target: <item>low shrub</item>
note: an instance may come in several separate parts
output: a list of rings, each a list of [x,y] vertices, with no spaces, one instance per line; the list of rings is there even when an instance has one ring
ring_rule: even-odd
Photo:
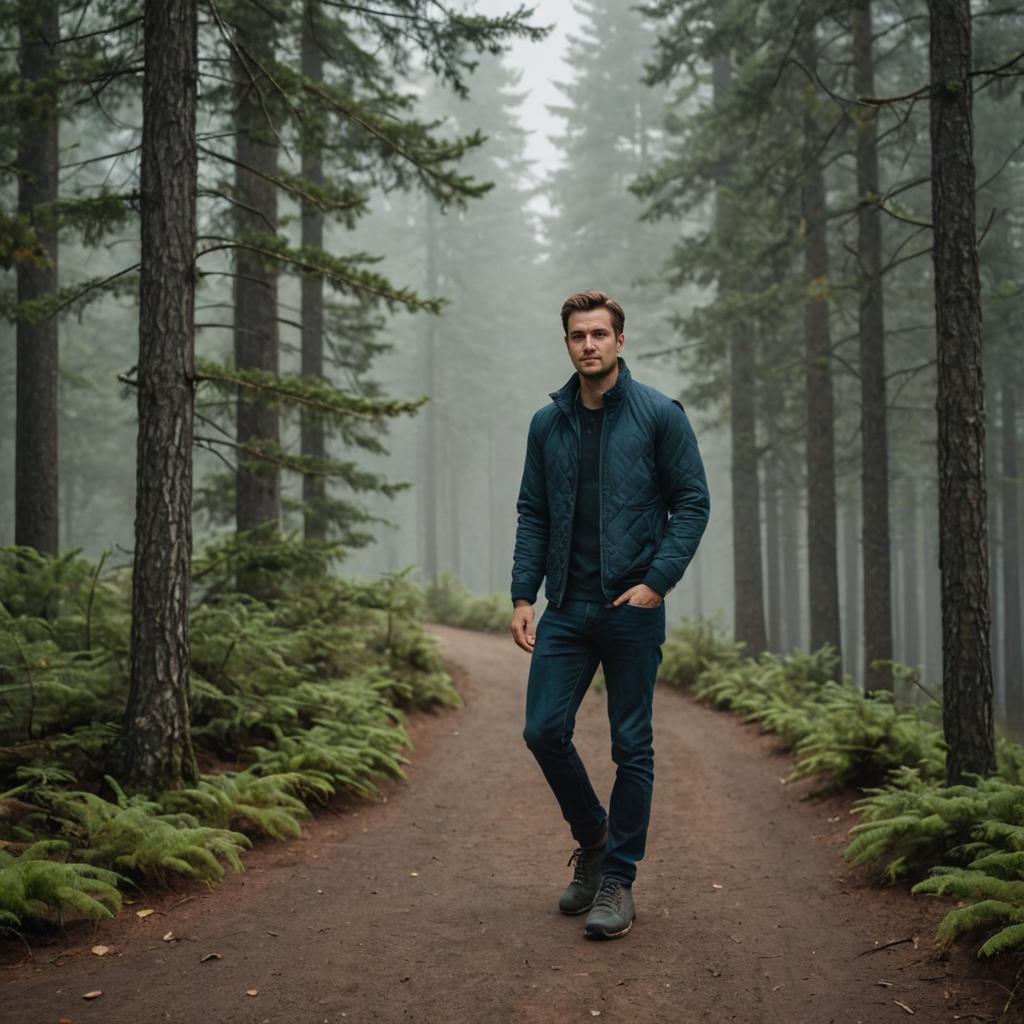
[[[406,709],[461,703],[432,640],[421,628],[422,595],[403,572],[363,583],[328,574],[325,553],[279,537],[266,559],[230,539],[196,557],[191,628],[192,658],[191,697],[193,743],[202,764],[234,764],[237,769],[205,773],[194,787],[146,798],[124,794],[114,777],[129,680],[130,578],[128,567],[89,563],[71,554],[51,559],[24,548],[0,548],[0,731],[0,844],[0,929],[69,905],[94,916],[117,908],[110,889],[133,880],[163,884],[176,874],[212,882],[243,866],[240,856],[257,834],[282,839],[297,835],[312,805],[340,792],[372,797],[380,778],[401,778],[409,738],[404,726]],[[235,573],[261,565],[277,589],[259,601],[234,589]]]

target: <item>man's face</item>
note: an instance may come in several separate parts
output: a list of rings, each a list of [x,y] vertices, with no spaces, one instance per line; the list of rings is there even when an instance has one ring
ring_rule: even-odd
[[[615,335],[611,311],[602,307],[589,311],[577,311],[570,314],[565,342],[571,362],[581,376],[591,380],[598,380],[610,374],[617,367],[617,358],[624,343],[624,334]]]

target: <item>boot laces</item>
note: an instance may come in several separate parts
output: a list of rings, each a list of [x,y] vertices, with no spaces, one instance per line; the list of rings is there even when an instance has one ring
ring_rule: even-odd
[[[603,878],[595,901],[594,908],[601,907],[616,911],[621,908],[622,894],[622,886],[618,880],[610,878]]]
[[[584,858],[586,852],[582,847],[578,847],[573,851],[566,866],[574,866],[572,882],[576,884],[585,885],[587,881],[587,867]]]

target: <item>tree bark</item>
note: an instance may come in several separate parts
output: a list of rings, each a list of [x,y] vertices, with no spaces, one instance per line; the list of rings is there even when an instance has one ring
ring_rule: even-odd
[[[56,229],[35,214],[39,204],[52,203],[58,198],[59,147],[56,41],[60,36],[59,15],[57,0],[41,0],[33,5],[22,4],[24,21],[20,30],[19,73],[31,93],[35,116],[22,125],[16,161],[18,176],[18,213],[33,224],[37,239],[45,251],[45,267],[30,259],[18,259],[16,281],[18,303],[55,293],[58,288],[58,237]],[[55,315],[35,324],[16,322],[17,369],[15,467],[15,543],[52,555],[59,551],[58,436],[58,322]]]
[[[766,576],[767,636],[769,649],[781,654],[784,650],[782,635],[782,522],[780,508],[781,493],[778,460],[773,457],[765,461],[765,470]]]
[[[144,12],[145,65],[141,167],[141,245],[136,532],[133,580],[131,683],[124,725],[123,782],[129,788],[153,794],[196,781],[197,771],[190,734],[189,693],[189,601],[191,577],[192,438],[194,393],[194,323],[197,163],[195,128],[198,72],[196,0],[146,0]]]
[[[938,368],[938,454],[940,567],[942,583],[944,730],[947,747],[947,779],[950,784],[961,782],[968,771],[987,777],[996,767],[992,710],[987,503],[985,468],[985,413],[980,294],[975,217],[971,59],[971,14],[969,0],[930,0],[930,110],[933,246]]]
[[[473,584],[464,573],[462,559],[463,548],[468,538],[462,536],[462,528],[460,512],[461,502],[460,470],[463,463],[458,448],[457,432],[450,420],[443,424],[447,442],[444,447],[444,457],[443,470],[447,483],[447,513],[445,517],[447,526],[449,555],[446,569],[458,578]]]
[[[732,529],[734,588],[734,630],[736,639],[744,643],[746,654],[756,657],[768,647],[765,622],[756,423],[756,397],[754,341],[748,328],[740,326],[733,329],[729,342],[729,390],[730,414]],[[730,222],[733,217],[725,187],[727,171],[723,165],[718,171],[714,230],[722,237],[730,237]],[[718,56],[713,59],[713,92],[715,102],[722,102],[731,88],[731,65],[729,56]],[[737,288],[738,282],[723,274],[720,286],[727,294]]]
[[[301,372],[305,376],[324,378],[324,281],[320,275],[304,275],[301,280],[302,334]],[[326,495],[325,479],[322,474],[303,474],[304,535],[307,540],[322,540],[326,535],[326,521],[323,507]],[[316,16],[320,4],[305,0],[301,46],[301,66],[304,77],[320,82],[323,77],[323,54],[316,38]],[[323,175],[320,135],[316,124],[307,127],[302,152],[301,172],[304,180],[322,187]],[[304,409],[301,415],[301,455],[323,459],[325,455],[325,436],[323,419]],[[324,218],[322,211],[311,203],[303,206],[301,226],[301,238],[303,247],[323,249]]]
[[[436,317],[430,316],[426,325],[425,354],[425,386],[430,399],[424,410],[425,428],[422,435],[419,471],[421,475],[422,527],[424,540],[423,567],[425,577],[428,582],[437,578],[439,570],[438,552],[439,536],[438,508],[439,498],[438,478],[441,470],[438,451],[437,374],[436,370],[437,344]],[[433,201],[427,196],[425,223],[426,261],[426,291],[428,296],[437,296],[439,280],[436,229]]]
[[[941,579],[939,569],[939,550],[937,520],[937,502],[928,501],[926,496],[923,513],[927,518],[925,531],[924,600],[926,673],[929,680],[941,681],[942,657]]]
[[[858,506],[852,501],[842,507],[843,567],[844,571],[843,590],[843,608],[844,648],[847,653],[846,671],[855,678],[859,678],[859,654],[861,647],[860,601],[859,572],[860,556],[858,530]]]
[[[1010,366],[1005,366],[1001,381],[1002,429],[1001,461],[1002,465],[1001,512],[1003,540],[1002,564],[1003,568],[1003,598],[1005,715],[1012,729],[1018,734],[1024,726],[1024,656],[1021,639],[1021,600],[1019,486],[1019,468],[1017,438],[1017,407],[1016,392]]]
[[[277,189],[270,180],[276,173],[278,143],[268,117],[273,107],[271,88],[254,62],[242,66],[237,55],[234,62],[236,103],[235,170],[235,216],[237,236],[243,240],[277,233]],[[264,258],[244,249],[237,250],[234,290],[234,356],[237,369],[255,369],[279,373],[277,272]],[[280,472],[273,462],[245,455],[240,449],[237,462],[236,527],[239,534],[259,529],[277,531],[280,515]],[[236,439],[240,448],[279,447],[279,415],[267,402],[241,389],[237,401]],[[272,59],[275,22],[261,10],[249,9],[238,32],[245,51],[264,65]],[[256,581],[243,574],[238,583],[244,589],[252,589]]]
[[[889,667],[871,667],[876,660],[889,661],[893,656],[892,630],[888,460],[882,236],[881,212],[875,200],[880,194],[877,143],[877,107],[858,108],[856,116],[857,185],[860,203],[858,211],[858,258],[860,273],[859,338],[861,388],[863,564],[865,690],[893,690],[892,672]],[[873,45],[872,0],[855,0],[852,14],[854,70],[854,88],[857,96],[875,95]]]
[[[782,481],[782,588],[784,597],[783,618],[784,649],[787,651],[804,646],[804,626],[802,618],[800,536],[800,489],[792,466],[783,461],[780,465],[780,474]]]
[[[822,140],[811,98],[804,109],[803,123],[807,160],[801,199],[805,232],[805,279],[807,292],[804,307],[806,374],[807,436],[806,449],[810,647],[813,652],[826,643],[833,645],[839,658],[837,673],[842,670],[838,586],[834,442],[834,407],[831,371],[831,345],[828,296],[830,268],[826,228],[826,196],[824,172],[817,153]],[[817,45],[812,31],[804,45],[804,62],[813,75],[817,68]]]
[[[902,553],[903,561],[903,642],[902,661],[911,666],[918,666],[922,660],[920,627],[919,578],[920,572],[918,558],[919,534],[919,512],[916,480],[908,475],[904,482],[903,536],[904,540]]]

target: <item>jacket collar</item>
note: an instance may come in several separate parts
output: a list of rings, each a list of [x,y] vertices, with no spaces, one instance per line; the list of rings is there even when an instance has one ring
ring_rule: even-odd
[[[579,374],[575,372],[562,388],[549,394],[553,401],[568,415],[572,414],[580,388]],[[603,395],[605,404],[618,402],[624,397],[631,383],[631,374],[624,360],[620,355],[617,359],[618,365],[618,375],[615,385]]]

